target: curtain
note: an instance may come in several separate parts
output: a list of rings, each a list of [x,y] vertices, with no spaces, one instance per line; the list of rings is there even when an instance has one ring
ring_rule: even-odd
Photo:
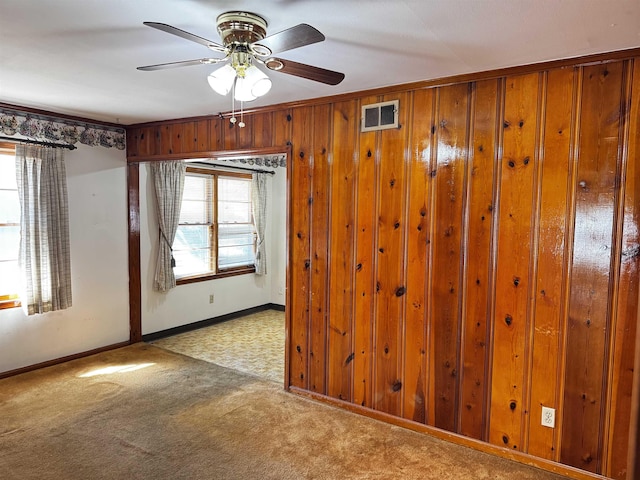
[[[266,225],[266,203],[267,199],[266,174],[262,173],[252,173],[252,210],[256,231],[257,241],[256,239],[255,269],[255,273],[259,275],[266,275],[267,271],[266,258],[265,231]]]
[[[172,255],[172,246],[178,226],[184,187],[186,165],[183,161],[151,162],[151,171],[153,176],[157,203],[157,215],[159,226],[159,249],[154,280],[154,288],[162,293],[177,286],[173,269],[175,262]]]
[[[26,314],[30,315],[65,309],[72,305],[68,206],[65,165],[62,150],[37,146],[16,145],[16,175],[21,213],[19,261],[22,279],[21,301]]]

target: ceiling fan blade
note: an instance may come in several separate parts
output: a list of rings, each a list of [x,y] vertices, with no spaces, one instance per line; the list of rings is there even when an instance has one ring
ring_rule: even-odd
[[[169,25],[163,23],[151,22],[143,22],[144,25],[166,32],[200,44],[215,51],[226,52],[226,48],[217,43],[190,33]]]
[[[330,85],[337,85],[346,77],[343,73],[338,72],[283,59],[277,58],[269,58],[264,63],[266,67],[272,70],[288,74]]]
[[[151,71],[167,69],[179,67],[188,66],[207,64],[215,64],[227,60],[227,58],[222,58],[218,59],[214,58],[205,58],[201,59],[191,60],[185,61],[173,62],[137,67],[137,70],[144,71]]]
[[[324,41],[326,37],[315,28],[307,24],[300,24],[281,32],[268,36],[261,40],[257,41],[252,44],[252,48],[258,45],[267,47],[273,53],[277,53]],[[260,54],[260,50],[256,49],[258,54]]]

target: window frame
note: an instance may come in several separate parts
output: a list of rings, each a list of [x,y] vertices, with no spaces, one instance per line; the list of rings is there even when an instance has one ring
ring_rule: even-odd
[[[0,310],[13,308],[17,308],[21,307],[21,303],[17,292],[0,292]],[[16,152],[16,147],[14,143],[0,142],[0,154],[11,155],[15,158]],[[0,226],[14,226],[16,225],[3,224]],[[18,222],[17,226],[21,225]]]
[[[249,173],[226,171],[213,168],[197,167],[187,165],[186,174],[191,174],[208,175],[213,178],[212,207],[213,216],[212,221],[212,227],[209,232],[211,239],[212,249],[215,253],[215,272],[200,273],[176,278],[176,285],[180,285],[193,283],[215,279],[255,273],[255,265],[242,266],[227,268],[219,271],[218,262],[218,188],[217,181],[219,176],[251,179],[252,175]],[[253,249],[255,253],[256,243],[256,235],[254,231]],[[252,215],[252,222],[255,228],[255,223]]]

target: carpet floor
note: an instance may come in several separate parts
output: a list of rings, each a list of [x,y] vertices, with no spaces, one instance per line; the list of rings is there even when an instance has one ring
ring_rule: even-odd
[[[563,478],[556,475],[380,422],[287,393],[278,384],[149,345],[142,343],[0,380],[0,476],[3,480],[156,479],[257,479],[441,479],[549,480]]]
[[[273,310],[266,310],[188,332],[171,336],[150,342],[151,344],[182,354],[276,382],[284,385],[285,329],[285,312]]]

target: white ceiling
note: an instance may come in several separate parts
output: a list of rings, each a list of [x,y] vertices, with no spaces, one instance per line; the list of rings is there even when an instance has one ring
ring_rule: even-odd
[[[279,54],[283,58],[343,72],[347,78],[335,87],[275,72],[268,72],[274,83],[271,92],[246,107],[268,105],[423,80],[640,46],[640,0],[235,0],[0,0],[0,102],[121,124],[215,114],[231,110],[231,99],[217,95],[209,87],[205,77],[217,66],[202,65],[151,72],[137,71],[138,66],[214,56],[203,46],[143,25],[143,20],[166,23],[220,43],[215,27],[216,16],[225,11],[240,10],[258,13],[269,22],[268,35],[307,22],[325,34],[327,41]]]

